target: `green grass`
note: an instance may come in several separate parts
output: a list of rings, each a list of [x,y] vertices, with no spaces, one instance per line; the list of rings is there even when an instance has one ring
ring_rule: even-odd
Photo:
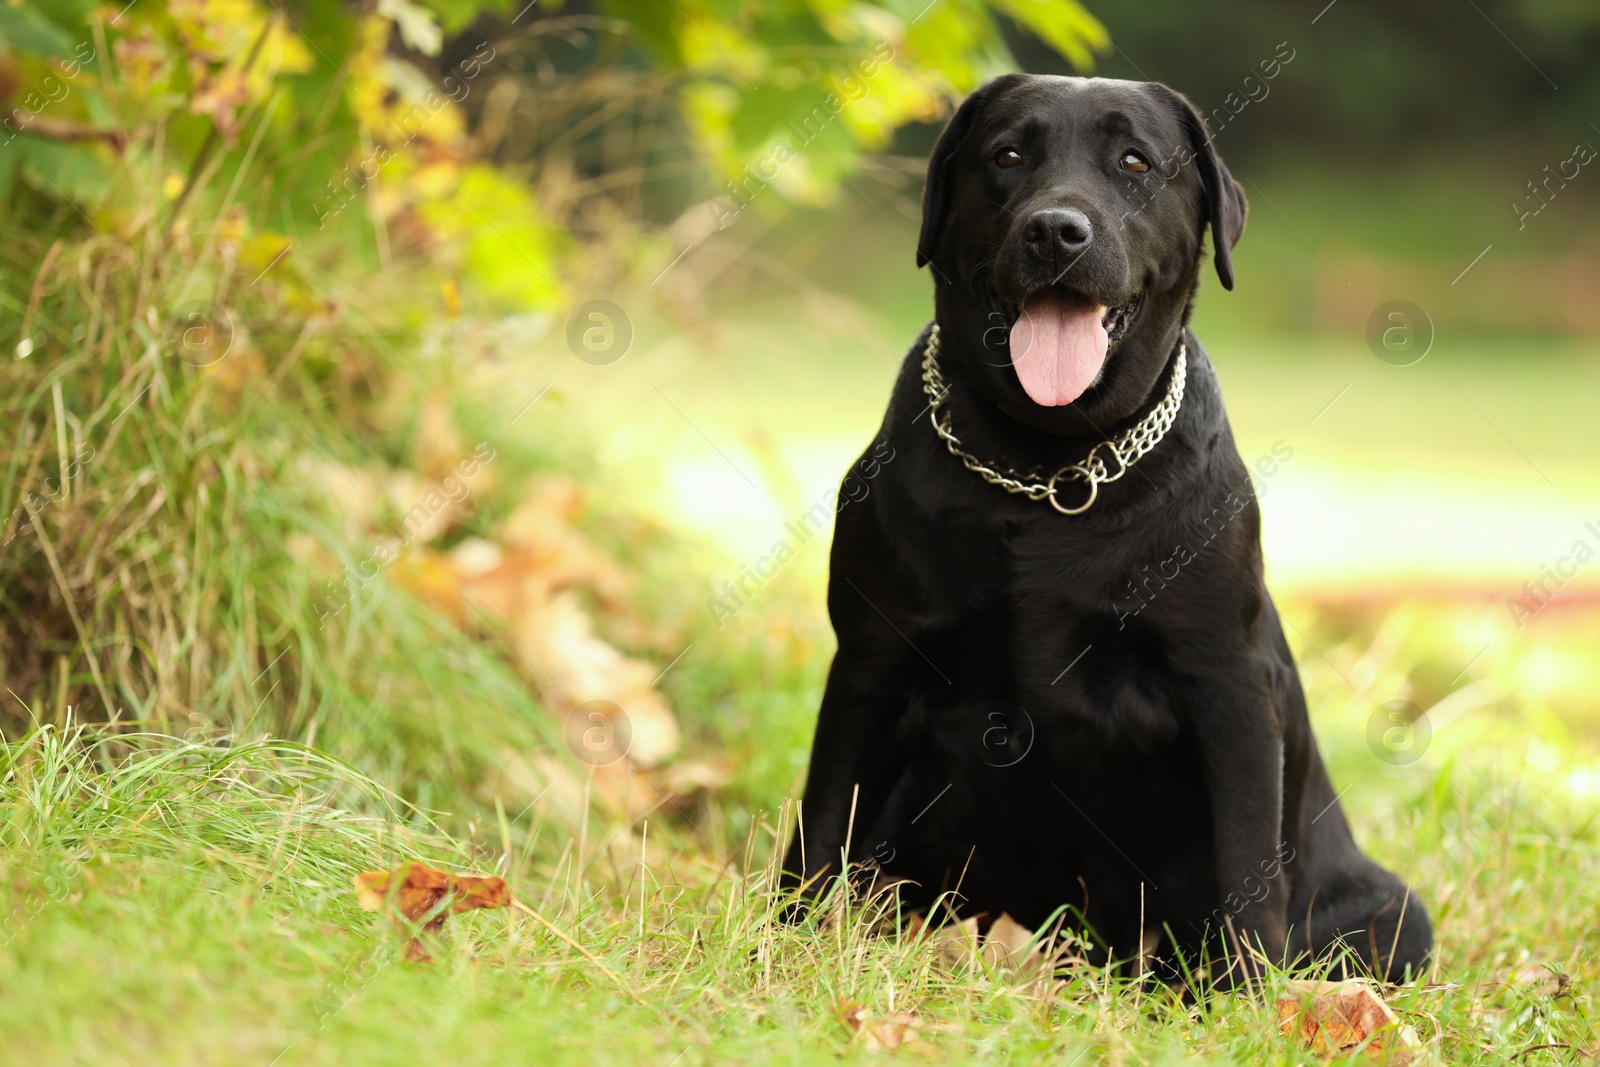
[[[1278,1037],[1272,1005],[1230,996],[1191,1006],[1091,971],[1066,970],[1055,996],[1040,996],[1001,972],[952,968],[926,945],[874,926],[870,911],[788,927],[774,921],[771,862],[783,812],[728,796],[718,806],[744,810],[747,833],[723,817],[720,831],[701,837],[683,816],[660,813],[630,827],[595,810],[576,832],[548,819],[548,801],[469,824],[454,838],[350,766],[287,742],[231,746],[42,727],[0,749],[0,903],[10,918],[0,950],[0,1020],[7,1062],[107,1063],[335,1063],[799,1063],[877,1060],[837,1017],[842,1004],[916,1012],[925,1044],[901,1053],[943,1062],[1312,1063],[1318,1059]],[[1295,610],[1327,660],[1300,644],[1324,748],[1362,841],[1412,880],[1435,914],[1440,949],[1429,983],[1396,991],[1390,1003],[1451,1064],[1513,1063],[1533,1045],[1572,1045],[1527,1056],[1572,1063],[1594,1043],[1591,988],[1599,973],[1591,940],[1600,926],[1594,753],[1528,703],[1506,700],[1440,729],[1422,761],[1398,768],[1376,759],[1364,739],[1369,702],[1340,675],[1381,693],[1452,656],[1446,616],[1416,610],[1354,619],[1300,604]],[[517,894],[608,966],[623,989],[538,923],[515,911],[479,912],[449,918],[433,965],[398,961],[403,939],[382,917],[357,910],[349,876],[413,857],[446,867],[506,873]],[[818,685],[813,671],[732,656],[719,667],[685,664],[678,697],[731,682],[746,692],[766,687],[781,719],[803,724]],[[1572,976],[1569,994],[1504,985],[1513,968],[1531,961]],[[715,722],[734,751],[786,723]],[[767,614],[814,612],[802,602],[777,600]],[[781,796],[775,773],[748,798]],[[716,670],[752,672],[725,681]]]

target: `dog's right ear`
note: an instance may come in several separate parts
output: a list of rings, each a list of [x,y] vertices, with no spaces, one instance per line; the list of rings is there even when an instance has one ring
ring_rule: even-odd
[[[931,261],[937,249],[938,235],[947,205],[950,161],[956,152],[966,141],[985,106],[998,92],[1023,79],[1026,75],[1008,74],[987,82],[968,96],[958,109],[940,136],[930,158],[923,196],[923,218],[917,249],[917,267],[922,267]]]

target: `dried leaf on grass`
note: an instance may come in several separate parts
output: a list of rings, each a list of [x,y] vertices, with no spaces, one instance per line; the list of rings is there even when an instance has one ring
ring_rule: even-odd
[[[430,868],[420,863],[413,863],[392,871],[370,871],[357,874],[352,879],[361,908],[370,911],[383,911],[392,904],[395,918],[415,923],[432,915],[423,930],[435,931],[441,928],[446,914],[478,909],[506,907],[512,902],[508,884],[499,876],[456,875]],[[432,958],[418,940],[413,939],[407,950],[407,960],[426,962]],[[437,910],[448,901],[448,909]]]
[[[1419,1062],[1423,1049],[1413,1027],[1402,1025],[1371,983],[1361,978],[1341,982],[1319,981],[1294,981],[1290,992],[1277,1000],[1280,1032],[1286,1037],[1297,1034],[1312,1051],[1325,1054],[1347,1054],[1360,1049],[1370,1058],[1396,1066]]]
[[[423,398],[418,416],[413,445],[413,461],[419,474],[430,481],[436,481],[456,473],[456,464],[469,453],[468,444],[450,413],[450,407],[443,392],[431,392]]]
[[[680,729],[671,710],[652,682],[659,668],[624,655],[594,633],[592,622],[573,591],[562,591],[523,615],[517,622],[515,638],[522,652],[546,674],[559,701],[573,708],[598,698],[618,705],[626,715],[631,736],[629,756],[637,765],[651,768],[677,753]]]
[[[953,969],[973,968],[979,964],[1022,985],[1051,982],[1057,969],[1081,961],[1076,942],[1068,936],[1058,940],[1036,941],[1035,932],[1017,922],[1007,913],[1003,913],[982,931],[980,917],[971,917],[961,922],[929,928],[920,916],[914,916],[908,931],[914,936],[924,936],[942,963]]]
[[[1011,919],[1008,913],[1003,913],[990,927],[984,938],[982,952],[985,961],[993,968],[999,970],[1014,970],[1024,977],[1034,977],[1046,959],[1037,946],[1032,944],[1034,932]]]
[[[1543,964],[1524,964],[1515,968],[1507,979],[1506,987],[1526,994],[1552,999],[1568,994],[1571,981],[1570,976]]]
[[[467,629],[481,628],[484,614],[496,620],[495,631],[511,643],[550,702],[566,715],[594,701],[614,704],[627,716],[628,756],[634,766],[651,767],[668,761],[679,748],[679,728],[674,714],[654,685],[660,668],[622,653],[595,633],[593,619],[576,591],[589,590],[602,607],[624,603],[629,581],[622,568],[590,543],[572,524],[582,505],[582,491],[574,483],[548,478],[530,489],[529,498],[503,523],[494,542],[468,538],[450,552],[418,551],[394,567],[395,578]]]
[[[913,915],[908,926],[908,934],[914,938],[925,938],[938,960],[947,967],[957,969],[973,964],[979,958],[980,938],[977,917],[969,918],[959,923],[930,926],[921,915]]]
[[[732,768],[728,757],[708,760],[680,760],[651,772],[650,779],[661,791],[673,797],[688,799],[702,793],[714,793],[722,789],[732,776]]]
[[[868,1051],[894,1051],[903,1046],[920,1043],[920,1033],[923,1023],[913,1012],[895,1011],[879,1014],[860,1002],[840,1003],[836,1012],[841,1021]]]

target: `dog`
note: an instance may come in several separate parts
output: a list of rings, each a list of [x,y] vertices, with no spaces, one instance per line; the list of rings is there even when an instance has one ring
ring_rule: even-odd
[[[1244,230],[1248,203],[1187,98],[1159,83],[1010,74],[982,85],[961,104],[938,140],[928,167],[916,264],[932,269],[936,315],[905,357],[878,439],[893,448],[868,495],[837,515],[827,603],[838,642],[819,712],[799,827],[784,867],[800,908],[843,870],[895,881],[906,906],[1074,927],[1097,960],[1180,979],[1204,963],[1222,981],[1255,965],[1326,963],[1335,974],[1368,973],[1390,981],[1421,974],[1431,952],[1431,921],[1416,894],[1357,847],[1312,733],[1301,683],[1263,574],[1257,500],[1230,431],[1214,366],[1188,326],[1211,230],[1213,267],[1224,289],[1234,288],[1232,250]]]

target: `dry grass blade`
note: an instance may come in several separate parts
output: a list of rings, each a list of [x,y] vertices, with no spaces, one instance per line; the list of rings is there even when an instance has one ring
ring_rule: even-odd
[[[569,935],[556,926],[533,908],[519,901],[511,900],[511,906],[532,918],[560,939],[572,947],[581,955],[592,963],[634,1001],[642,1006],[646,1003],[616,973]]]

